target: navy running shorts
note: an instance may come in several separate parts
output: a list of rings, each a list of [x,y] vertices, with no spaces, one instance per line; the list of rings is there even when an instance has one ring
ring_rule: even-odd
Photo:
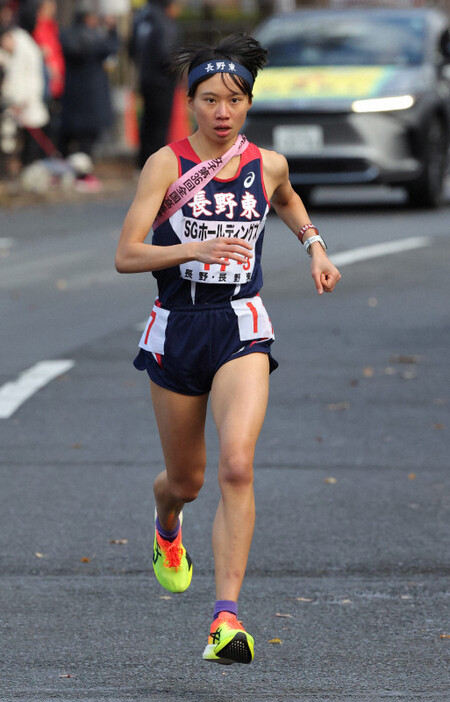
[[[226,303],[203,306],[179,307],[169,310],[162,308],[157,299],[140,341],[140,350],[133,364],[139,370],[146,370],[153,382],[174,392],[186,395],[200,395],[210,392],[215,373],[223,364],[235,358],[253,353],[265,353],[269,355],[270,373],[278,367],[277,361],[272,357],[270,349],[274,336],[270,320],[260,297],[256,296]]]

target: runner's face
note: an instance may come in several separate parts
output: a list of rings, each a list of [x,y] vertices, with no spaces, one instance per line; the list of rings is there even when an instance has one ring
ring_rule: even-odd
[[[194,98],[188,98],[188,104],[193,111],[197,122],[198,128],[204,135],[217,141],[224,142],[230,141],[236,137],[243,125],[251,103],[247,95],[240,90],[228,75],[219,73],[198,85]]]

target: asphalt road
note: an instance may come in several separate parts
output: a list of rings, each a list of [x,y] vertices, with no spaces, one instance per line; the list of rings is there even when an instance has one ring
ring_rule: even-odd
[[[257,527],[240,602],[240,615],[256,639],[256,656],[252,666],[213,667],[201,661],[214,601],[210,529],[218,495],[216,483],[217,444],[212,421],[207,420],[209,465],[206,484],[198,500],[185,510],[184,539],[194,561],[194,581],[184,596],[171,596],[159,587],[152,573],[152,481],[162,462],[146,379],[131,366],[142,324],[151,308],[155,287],[150,275],[120,276],[113,269],[114,248],[129,200],[53,206],[0,212],[1,388],[16,387],[21,374],[43,361],[70,360],[74,365],[33,394],[0,423],[0,632],[0,700],[203,702],[376,702],[380,700],[450,700],[450,506],[449,205],[436,213],[407,210],[395,192],[345,190],[320,192],[310,215],[328,241],[331,257],[342,264],[342,280],[334,294],[317,297],[309,274],[308,261],[293,236],[271,216],[265,241],[263,297],[278,336],[273,351],[281,366],[271,378],[271,399],[256,458]],[[399,250],[386,253],[393,241]]]

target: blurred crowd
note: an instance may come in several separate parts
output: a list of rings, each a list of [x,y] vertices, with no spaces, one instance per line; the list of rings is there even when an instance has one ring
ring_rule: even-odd
[[[142,166],[150,154],[166,142],[173,105],[175,82],[169,71],[170,49],[178,40],[177,16],[179,4],[176,0],[149,0],[134,14],[128,37],[119,37],[115,17],[99,13],[96,0],[76,0],[72,22],[67,27],[60,27],[57,20],[57,4],[55,0],[0,0],[0,156],[2,160],[0,175],[15,178],[37,162],[61,174],[71,169],[86,188],[96,189],[100,184],[92,174],[92,160],[96,145],[114,122],[110,80],[111,69],[115,66],[119,52],[123,48],[135,67],[135,86],[141,97],[138,156],[138,165]]]

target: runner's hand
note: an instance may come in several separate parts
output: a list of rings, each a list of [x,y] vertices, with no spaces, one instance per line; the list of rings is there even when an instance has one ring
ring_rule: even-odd
[[[323,250],[320,252],[313,253],[311,263],[311,273],[314,280],[317,291],[320,296],[324,292],[332,292],[341,277],[340,272],[328,258]]]
[[[203,263],[212,264],[229,265],[229,259],[244,263],[253,256],[252,252],[253,248],[249,243],[241,239],[218,237],[217,238],[206,240],[195,245],[193,259]]]

